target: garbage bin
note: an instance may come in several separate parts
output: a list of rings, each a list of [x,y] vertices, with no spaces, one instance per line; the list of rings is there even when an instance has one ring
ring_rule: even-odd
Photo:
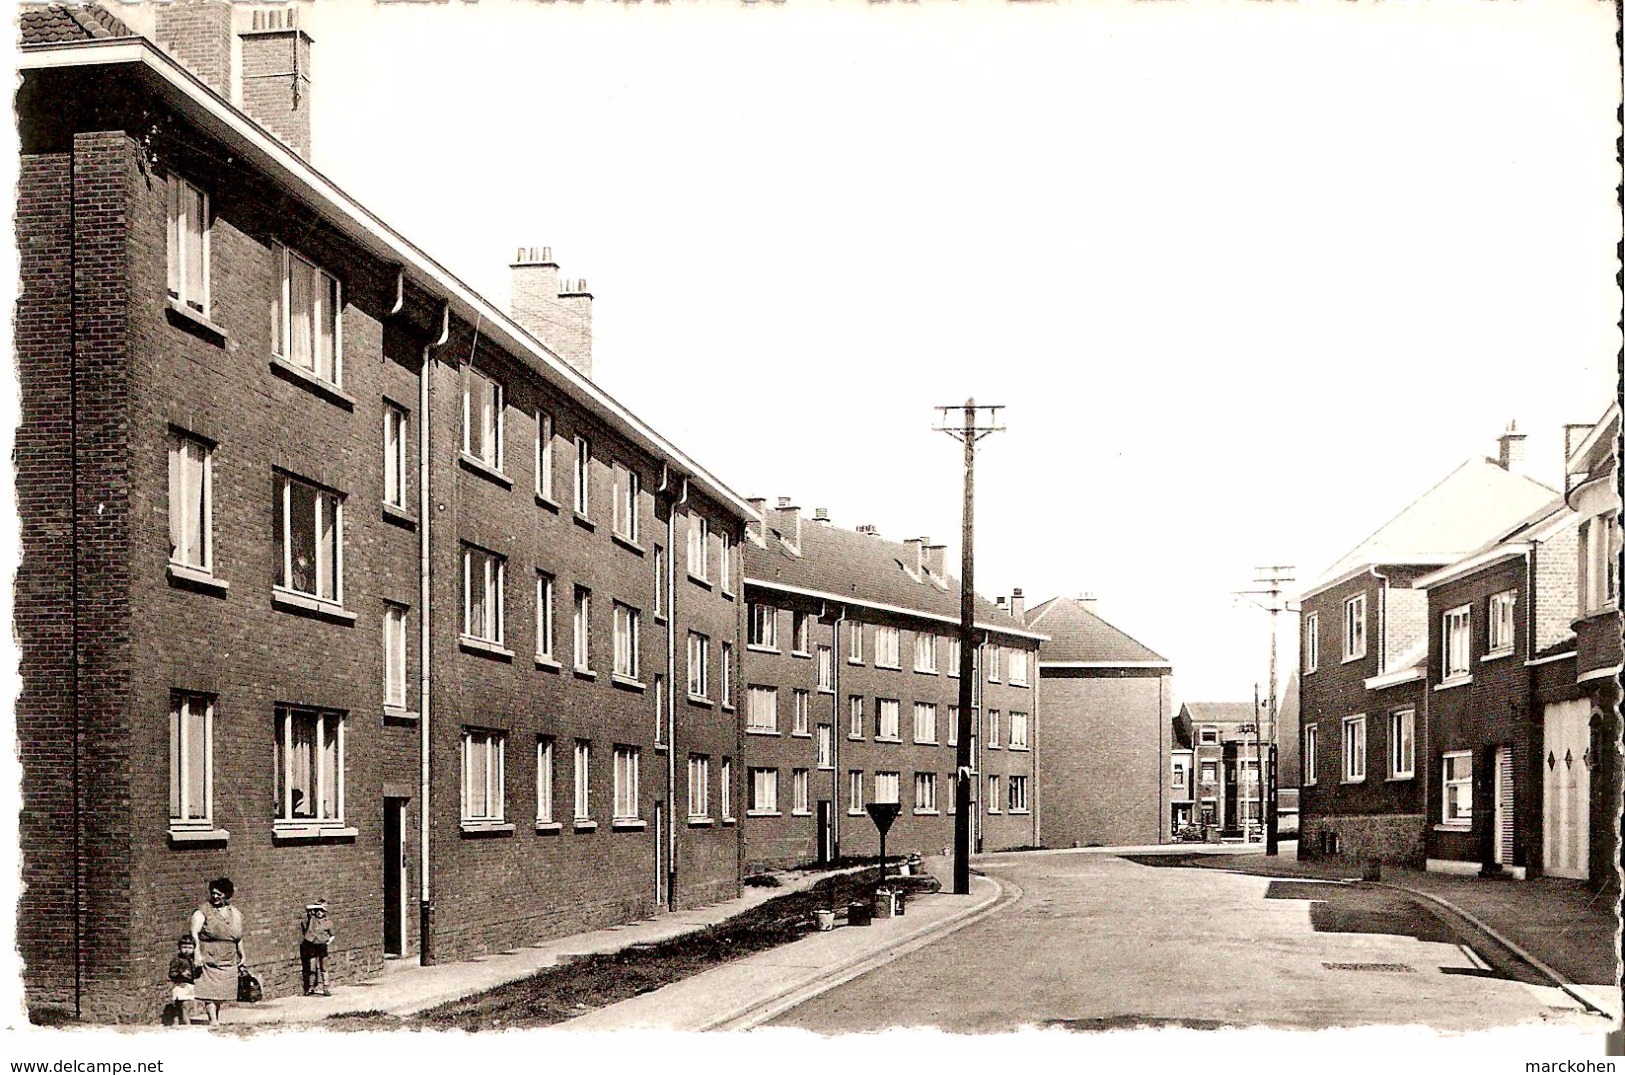
[[[891,889],[877,889],[875,900],[874,917],[880,919],[893,917],[896,912],[895,894]]]
[[[869,926],[871,922],[871,909],[868,903],[860,901],[854,901],[848,904],[848,926]]]
[[[825,909],[816,909],[814,913],[817,924],[817,928],[819,932],[830,931],[834,928],[835,914],[833,910]]]

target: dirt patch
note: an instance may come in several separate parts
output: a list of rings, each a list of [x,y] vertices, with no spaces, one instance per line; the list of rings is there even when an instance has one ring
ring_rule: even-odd
[[[1096,1032],[1116,1030],[1179,1028],[1202,1030],[1223,1030],[1229,1025],[1216,1020],[1189,1018],[1162,1018],[1140,1015],[1119,1015],[1104,1017],[1046,1020],[1042,1026],[1078,1032]]]

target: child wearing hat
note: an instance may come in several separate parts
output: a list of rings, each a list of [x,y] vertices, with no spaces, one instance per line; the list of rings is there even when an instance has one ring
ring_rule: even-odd
[[[302,929],[301,954],[305,995],[332,996],[327,982],[325,966],[329,945],[336,933],[329,917],[325,899],[320,899],[306,906]]]

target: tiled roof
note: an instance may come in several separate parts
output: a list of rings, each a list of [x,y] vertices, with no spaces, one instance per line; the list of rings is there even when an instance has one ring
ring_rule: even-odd
[[[956,619],[960,616],[958,578],[913,574],[916,553],[904,544],[838,527],[830,523],[801,520],[799,556],[786,547],[780,529],[772,524],[781,520],[772,509],[765,512],[766,548],[748,540],[744,543],[746,580],[770,585],[777,584]],[[977,594],[975,621],[1023,632],[1024,626],[991,602]]]
[[[1258,717],[1253,705],[1248,702],[1187,702],[1182,707],[1182,712],[1188,714],[1194,724],[1235,724],[1256,722]]]
[[[134,36],[133,32],[113,14],[98,5],[43,4],[23,6],[19,19],[21,43],[25,45],[50,44],[96,39]]]
[[[1452,562],[1496,538],[1547,504],[1557,491],[1527,477],[1511,473],[1487,458],[1476,458],[1461,465],[1331,566],[1321,578],[1328,581],[1366,565]]]
[[[1029,626],[1051,637],[1040,645],[1040,662],[1138,663],[1167,661],[1163,657],[1096,615],[1080,599],[1061,597],[1052,599],[1034,607],[1026,617]]]

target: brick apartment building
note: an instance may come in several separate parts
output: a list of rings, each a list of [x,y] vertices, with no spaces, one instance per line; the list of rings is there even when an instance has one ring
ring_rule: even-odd
[[[1300,857],[1344,856],[1359,861],[1374,858],[1420,866],[1425,859],[1424,833],[1429,806],[1427,767],[1415,767],[1414,758],[1431,758],[1425,733],[1431,694],[1428,679],[1429,594],[1414,585],[1423,575],[1454,563],[1511,531],[1549,504],[1556,491],[1519,473],[1522,438],[1510,433],[1502,438],[1499,459],[1473,458],[1460,466],[1334,564],[1302,596],[1300,655]],[[1387,759],[1410,760],[1411,768],[1386,766]]]
[[[880,538],[870,526],[851,531],[832,524],[822,509],[809,519],[783,497],[774,508],[753,500],[765,524],[745,542],[745,593],[748,609],[744,679],[735,698],[724,694],[723,703],[739,705],[743,719],[744,855],[747,871],[878,852],[878,835],[864,808],[867,802],[888,801],[902,805],[888,838],[888,851],[935,851],[953,844],[960,662],[958,581],[944,571],[943,548],[922,538],[899,543]],[[1041,635],[1025,627],[1019,590],[1007,610],[977,598],[973,738],[973,807],[977,847],[994,850],[1038,844],[1039,796],[1034,777],[1041,745],[1037,656]]]
[[[1094,597],[1056,597],[1031,609],[1026,625],[1049,636],[1039,647],[1039,676],[1045,701],[1045,748],[1039,765],[1039,791],[1045,805],[1043,840],[1049,847],[1118,846],[1163,843],[1190,812],[1189,782],[1175,779],[1180,759],[1172,752],[1172,663],[1098,616]]]
[[[1175,748],[1190,755],[1188,795],[1193,808],[1187,806],[1180,821],[1195,823],[1208,839],[1260,839],[1263,832],[1264,807],[1259,759],[1267,750],[1260,747],[1260,714],[1251,703],[1193,702],[1183,704],[1175,721]]]
[[[297,981],[298,912],[325,897],[338,924],[334,980],[375,973],[389,955],[452,959],[737,893],[739,874],[740,726],[723,703],[741,673],[742,541],[751,506],[592,383],[589,294],[541,253],[517,258],[513,315],[493,307],[307,164],[310,38],[286,17],[211,0],[129,9],[144,37],[101,9],[30,5],[21,14],[17,231],[22,289],[14,340],[23,411],[16,446],[23,560],[14,591],[23,683],[17,719],[24,794],[19,942],[30,1006],[100,1019],[151,1019],[174,939],[216,875],[236,881],[248,959],[274,995]],[[251,79],[233,104],[233,47]]]

